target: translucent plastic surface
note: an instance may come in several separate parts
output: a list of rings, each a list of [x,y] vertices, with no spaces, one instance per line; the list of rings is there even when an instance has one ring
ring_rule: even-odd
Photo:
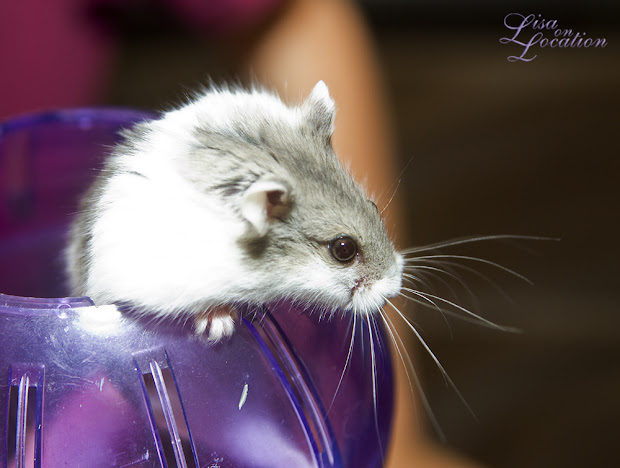
[[[68,225],[80,197],[121,127],[152,116],[134,111],[93,109],[68,111],[21,118],[0,126],[0,293],[0,402],[0,436],[5,466],[68,467],[372,467],[381,466],[388,437],[392,408],[392,378],[387,342],[379,324],[357,320],[354,328],[351,315],[320,320],[318,315],[283,304],[245,312],[232,338],[213,346],[193,337],[190,329],[178,323],[140,321],[109,306],[95,307],[88,298],[61,298],[66,295],[61,257]]]

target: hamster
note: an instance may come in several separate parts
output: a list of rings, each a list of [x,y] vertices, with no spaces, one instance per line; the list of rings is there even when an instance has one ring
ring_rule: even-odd
[[[127,304],[140,313],[163,317],[193,316],[196,332],[214,342],[234,333],[235,303],[261,304],[283,300],[313,305],[324,311],[340,310],[353,314],[373,314],[400,291],[404,260],[389,238],[376,206],[340,164],[331,146],[335,107],[326,85],[320,81],[300,105],[287,106],[273,93],[257,89],[210,88],[183,107],[164,113],[160,119],[140,124],[123,133],[124,141],[113,150],[81,204],[80,212],[73,223],[65,257],[72,294],[91,297],[96,304]]]

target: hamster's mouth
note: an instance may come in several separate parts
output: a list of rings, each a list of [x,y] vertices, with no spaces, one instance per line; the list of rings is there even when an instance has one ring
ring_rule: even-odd
[[[369,313],[373,313],[382,308],[385,304],[386,300],[384,296],[373,287],[373,284],[370,284],[366,278],[361,278],[356,280],[350,291],[350,299],[346,307],[346,310],[351,310],[356,313],[361,313],[365,314]]]
[[[356,279],[353,286],[352,286],[350,295],[352,300],[357,291],[359,291],[363,287],[365,282],[363,278],[359,278],[361,279]]]
[[[371,276],[365,276],[363,275],[354,280],[349,290],[349,300],[346,306],[346,310],[350,310],[364,314],[369,313],[373,313],[384,307],[388,300],[399,295],[401,288],[401,277],[396,275],[387,276],[376,279]]]

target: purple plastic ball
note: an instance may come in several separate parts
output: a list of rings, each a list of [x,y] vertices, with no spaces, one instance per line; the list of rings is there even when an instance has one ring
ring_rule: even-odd
[[[246,309],[232,338],[213,345],[193,337],[190,328],[180,323],[143,321],[106,304],[96,308],[89,298],[67,298],[62,260],[68,227],[80,197],[92,179],[106,152],[118,139],[119,130],[141,120],[155,118],[151,113],[117,109],[76,109],[22,117],[0,124],[0,337],[0,436],[5,466],[67,467],[220,467],[377,467],[383,464],[389,436],[393,404],[393,381],[388,341],[379,322],[341,313],[329,318],[285,304]]]

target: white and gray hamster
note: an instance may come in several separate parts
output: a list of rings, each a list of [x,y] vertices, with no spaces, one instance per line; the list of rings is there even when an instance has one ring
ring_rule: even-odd
[[[187,105],[163,114],[161,119],[143,123],[124,133],[125,140],[113,151],[81,205],[81,211],[73,225],[66,254],[67,266],[73,295],[90,296],[96,304],[127,303],[140,312],[157,316],[194,316],[197,331],[215,341],[234,332],[233,309],[236,303],[262,304],[282,300],[312,304],[324,311],[342,310],[357,314],[371,314],[400,291],[403,260],[389,239],[377,208],[339,163],[331,147],[335,108],[325,83],[319,82],[301,106],[287,106],[275,95],[262,90],[212,88]]]

